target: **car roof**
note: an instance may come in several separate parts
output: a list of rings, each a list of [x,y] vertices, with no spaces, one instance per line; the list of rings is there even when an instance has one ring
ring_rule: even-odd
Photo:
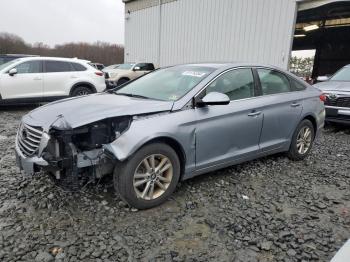
[[[20,54],[0,54],[1,57],[38,57],[38,55],[21,54]]]
[[[71,58],[53,57],[45,57],[39,56],[41,57],[25,57],[19,58],[19,61],[29,61],[34,59],[37,60],[53,60],[58,61],[75,62],[82,62],[87,63],[91,61],[75,58]]]
[[[282,69],[272,65],[255,63],[241,62],[210,62],[208,63],[191,63],[187,64],[173,65],[176,66],[182,66],[180,65],[187,66],[196,66],[209,67],[217,69],[224,69],[234,67],[265,67],[275,69],[282,71],[286,71]]]

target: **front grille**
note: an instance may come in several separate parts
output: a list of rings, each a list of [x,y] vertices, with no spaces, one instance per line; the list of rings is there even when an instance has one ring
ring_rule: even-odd
[[[350,107],[350,97],[339,97],[335,99],[326,98],[328,99],[325,101],[325,105],[331,106],[342,107]]]
[[[36,127],[32,126],[22,123],[19,129],[17,137],[18,145],[22,153],[26,156],[33,156],[37,151],[39,147],[41,139],[43,133],[43,129],[40,127]]]

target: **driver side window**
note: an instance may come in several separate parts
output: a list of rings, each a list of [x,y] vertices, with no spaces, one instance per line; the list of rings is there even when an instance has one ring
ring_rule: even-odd
[[[27,61],[29,62],[24,62],[14,67],[17,69],[17,73],[20,74],[36,73],[40,73],[42,72],[41,67],[41,61]]]
[[[214,92],[218,92],[226,94],[231,100],[237,100],[247,98],[254,97],[254,80],[252,70],[248,68],[244,68],[240,69],[235,69],[223,74],[219,77],[207,87],[206,93]]]

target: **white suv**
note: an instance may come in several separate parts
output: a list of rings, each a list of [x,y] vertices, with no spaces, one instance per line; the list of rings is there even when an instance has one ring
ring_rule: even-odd
[[[42,102],[51,101],[70,96],[84,95],[103,91],[106,89],[104,73],[89,65],[88,61],[77,59],[43,57],[26,57],[13,60],[0,66],[0,104],[7,104],[27,102]]]

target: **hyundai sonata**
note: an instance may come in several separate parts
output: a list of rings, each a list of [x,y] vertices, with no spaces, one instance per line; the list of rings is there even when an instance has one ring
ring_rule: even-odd
[[[316,136],[324,122],[325,111],[321,92],[289,73],[274,67],[248,64],[186,64],[160,69],[125,84],[120,88],[101,93],[66,99],[46,105],[34,110],[23,117],[16,140],[17,163],[25,173],[30,174],[43,170],[52,175],[58,180],[74,189],[86,177],[90,181],[112,173],[115,188],[129,205],[141,209],[153,207],[165,201],[175,189],[178,182],[201,174],[260,157],[280,152],[287,152],[290,159],[299,160],[304,158],[309,154]]]

